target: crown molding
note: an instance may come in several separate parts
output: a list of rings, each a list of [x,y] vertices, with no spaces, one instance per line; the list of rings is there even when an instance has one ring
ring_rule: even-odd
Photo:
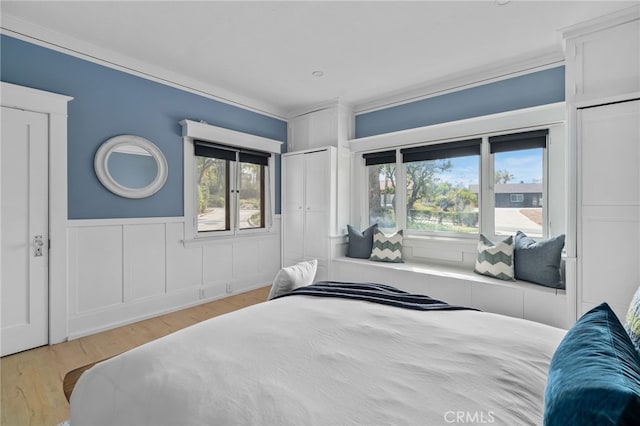
[[[586,21],[567,27],[559,29],[559,31],[563,38],[566,39],[573,38],[604,29],[626,23],[631,21],[640,19],[640,3],[631,7],[627,8],[602,16]]]
[[[282,120],[286,119],[286,111],[258,100],[243,96],[220,87],[203,82],[123,54],[38,25],[8,14],[3,13],[0,28],[0,33],[9,36],[43,47],[149,80],[234,106]]]
[[[565,57],[560,43],[557,48],[548,49],[532,53],[519,57],[499,62],[495,62],[486,66],[449,75],[445,77],[390,93],[383,97],[377,97],[354,106],[354,111],[356,115],[413,102],[428,98],[509,78],[515,77],[533,72],[564,65]]]
[[[289,111],[286,116],[289,119],[326,109],[334,107],[343,108],[349,111],[352,111],[353,107],[351,104],[339,98],[332,99],[310,105],[303,107],[296,108]]]

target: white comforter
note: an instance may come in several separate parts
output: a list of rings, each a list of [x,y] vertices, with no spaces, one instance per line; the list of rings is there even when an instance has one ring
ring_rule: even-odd
[[[390,424],[435,425],[484,423],[509,425],[542,424],[543,397],[549,360],[565,331],[529,321],[475,311],[416,311],[352,300],[291,296],[257,305],[201,323],[135,349],[97,365],[82,375],[71,397],[71,425],[227,425],[231,424],[276,425]]]

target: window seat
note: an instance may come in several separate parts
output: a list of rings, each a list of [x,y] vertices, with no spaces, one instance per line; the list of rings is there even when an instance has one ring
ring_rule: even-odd
[[[366,281],[392,285],[405,291],[424,294],[454,304],[473,307],[481,310],[535,321],[563,328],[567,328],[568,320],[567,299],[565,290],[549,288],[524,281],[505,281],[477,274],[470,268],[446,265],[416,262],[394,263],[377,262],[364,259],[357,259],[346,257],[337,257],[332,260],[332,280],[361,282]]]

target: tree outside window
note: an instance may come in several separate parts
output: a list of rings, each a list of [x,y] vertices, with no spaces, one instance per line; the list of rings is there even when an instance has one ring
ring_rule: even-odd
[[[470,185],[477,184],[479,173],[477,156],[447,159],[422,161],[406,163],[407,219],[407,228],[424,231],[467,233],[477,233],[479,224],[478,195],[470,190]]]

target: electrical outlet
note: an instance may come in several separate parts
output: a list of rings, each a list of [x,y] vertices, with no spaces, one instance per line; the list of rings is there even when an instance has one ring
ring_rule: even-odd
[[[230,283],[227,283],[226,286],[226,293],[232,293],[232,287]]]
[[[200,299],[204,298],[205,294],[205,290],[203,289],[199,289],[199,297]]]

